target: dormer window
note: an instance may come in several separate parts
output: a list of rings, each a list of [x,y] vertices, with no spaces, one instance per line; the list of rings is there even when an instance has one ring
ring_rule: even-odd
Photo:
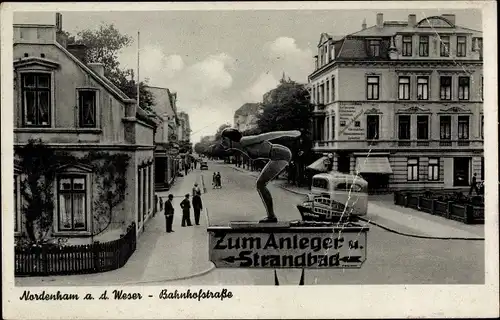
[[[368,43],[369,55],[372,57],[379,57],[380,55],[380,40],[369,40]]]
[[[84,128],[95,128],[97,125],[96,117],[97,109],[97,91],[92,89],[80,89],[77,91],[78,99],[79,121],[79,127]]]

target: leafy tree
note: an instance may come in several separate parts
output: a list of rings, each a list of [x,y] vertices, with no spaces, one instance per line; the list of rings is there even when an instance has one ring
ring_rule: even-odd
[[[220,126],[215,134],[215,139],[213,140],[218,141],[221,139],[221,135],[224,129],[229,128],[232,126],[228,123],[225,123]]]
[[[22,173],[26,178],[21,181],[21,193],[24,199],[23,204],[22,211],[25,217],[25,224],[28,237],[31,242],[35,242],[43,240],[52,226],[54,205],[53,184],[59,163],[53,150],[49,149],[41,140],[36,140],[30,139],[27,145],[17,151],[21,158],[21,163]]]
[[[133,39],[127,35],[123,35],[115,28],[113,24],[105,24],[94,30],[89,29],[78,32],[76,42],[75,37],[65,32],[70,41],[83,44],[87,47],[86,60],[90,63],[102,63],[104,67],[104,75],[111,81],[130,98],[137,99],[137,83],[134,79],[134,73],[132,69],[124,70],[120,68],[120,64],[118,60],[118,54],[123,48],[127,47],[131,44]],[[148,80],[139,82],[140,101],[139,102],[141,108],[148,111],[152,111],[152,107],[154,100],[152,93],[146,89]]]

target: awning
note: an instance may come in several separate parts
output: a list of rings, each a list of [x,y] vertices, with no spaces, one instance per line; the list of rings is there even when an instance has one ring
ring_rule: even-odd
[[[370,173],[389,174],[393,173],[391,166],[387,157],[372,157],[369,156],[365,157],[356,157],[356,170],[360,173]]]
[[[325,156],[323,156],[308,166],[307,165],[306,169],[313,170],[321,172],[326,172],[328,171],[324,161],[329,159]]]

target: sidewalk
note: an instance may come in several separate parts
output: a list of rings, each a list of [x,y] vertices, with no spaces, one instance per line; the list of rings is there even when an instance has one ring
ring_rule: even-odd
[[[471,238],[484,237],[484,225],[467,225],[457,221],[451,220],[409,208],[394,205],[389,199],[393,199],[385,194],[380,196],[369,196],[368,213],[366,218],[388,228],[401,232],[424,236],[443,237],[456,237]],[[300,188],[282,183],[280,187],[288,191],[293,193],[306,195],[309,191],[307,188]]]
[[[163,212],[157,212],[146,224],[144,233],[139,237],[136,250],[127,263],[122,268],[108,272],[84,275],[29,277],[15,278],[16,286],[43,286],[50,285],[54,286],[103,285],[123,285],[186,279],[207,273],[214,269],[214,265],[209,260],[207,246],[208,238],[206,230],[207,226],[206,216],[203,211],[199,226],[185,227],[180,226],[182,214],[179,204],[185,194],[191,193],[194,182],[200,182],[200,170],[194,170],[184,177],[179,177],[176,182],[169,191],[157,193],[159,197],[167,197],[170,192],[176,196],[173,202],[175,210],[173,226],[174,233],[166,233],[166,224]],[[194,224],[193,212],[191,214],[192,223]]]

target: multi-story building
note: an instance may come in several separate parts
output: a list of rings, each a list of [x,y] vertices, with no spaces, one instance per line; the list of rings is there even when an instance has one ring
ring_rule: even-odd
[[[191,132],[189,119],[189,115],[185,112],[179,112],[178,115],[179,122],[178,131],[178,135],[179,141],[186,142],[190,142],[190,136]]]
[[[179,154],[178,133],[178,122],[176,104],[176,94],[165,88],[149,86],[147,88],[152,94],[154,98],[154,102],[153,109],[161,121],[155,133],[155,142],[156,146],[155,153],[155,191],[168,190],[175,179],[178,168],[178,162],[176,158]]]
[[[380,12],[376,17],[376,25],[367,28],[364,21],[360,31],[338,38],[325,33],[321,34],[316,58],[316,67],[309,77],[309,88],[314,109],[313,132],[315,142],[314,151],[320,154],[332,153],[334,157],[333,170],[360,174],[369,181],[371,189],[448,188],[463,188],[470,184],[473,174],[477,174],[477,180],[484,179],[483,140],[483,83],[482,32],[456,25],[455,15],[432,16],[418,21],[412,13],[406,21],[384,21]]]
[[[242,132],[255,129],[257,127],[258,115],[261,108],[261,103],[246,103],[234,112],[234,127]]]
[[[155,123],[147,113],[138,107],[136,101],[129,98],[105,77],[103,64],[85,62],[85,46],[64,46],[56,40],[56,27],[52,25],[14,25],[13,65],[14,71],[14,103],[15,201],[15,234],[20,235],[26,232],[26,215],[22,208],[35,203],[22,196],[20,190],[29,177],[27,165],[20,153],[31,139],[40,139],[49,150],[67,155],[48,165],[63,164],[57,168],[53,181],[44,181],[53,186],[53,214],[49,234],[55,237],[68,237],[78,243],[88,243],[109,235],[118,237],[132,222],[136,223],[138,234],[142,231],[145,223],[152,215],[154,208],[153,160]],[[122,155],[128,158],[128,164],[119,169],[112,160],[114,155]],[[61,16],[57,15],[57,31],[61,32]],[[118,180],[125,181],[123,190],[116,187]],[[105,199],[114,201],[112,211],[107,206]],[[120,192],[123,197],[118,200],[111,192]],[[41,154],[28,155],[37,157]]]

